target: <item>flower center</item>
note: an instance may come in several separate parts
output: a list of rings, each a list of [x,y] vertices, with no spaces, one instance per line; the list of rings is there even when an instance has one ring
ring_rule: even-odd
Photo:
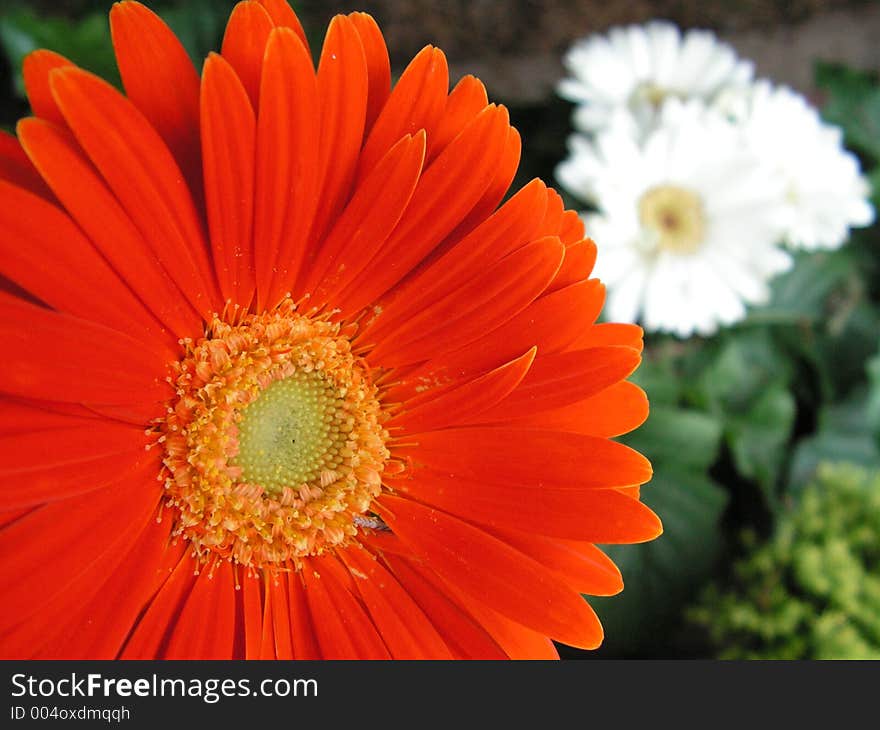
[[[339,325],[298,313],[288,300],[272,312],[246,316],[234,324],[215,317],[201,341],[184,341],[185,357],[175,365],[177,396],[159,426],[165,446],[167,503],[177,511],[176,533],[187,539],[202,560],[217,555],[248,566],[261,567],[293,561],[345,543],[355,536],[373,499],[381,492],[381,475],[389,455],[384,415],[367,364],[352,353],[350,338]]]
[[[661,185],[649,189],[641,197],[638,204],[638,213],[641,224],[656,237],[656,245],[659,249],[681,254],[693,253],[698,249],[703,240],[705,232],[705,218],[701,199],[696,193],[688,189],[673,185]]]
[[[286,485],[307,483],[319,479],[322,473],[335,470],[342,462],[341,450],[345,448],[346,436],[344,429],[348,424],[340,421],[345,417],[345,410],[335,408],[338,396],[333,386],[322,374],[314,372],[296,373],[269,385],[256,399],[243,409],[239,428],[239,452],[235,462],[242,468],[242,476],[245,481],[262,485],[270,493],[280,493]]]
[[[639,84],[632,93],[631,99],[631,103],[636,105],[643,104],[649,105],[655,109],[659,108],[665,99],[669,96],[678,96],[669,90],[651,81],[646,81]]]

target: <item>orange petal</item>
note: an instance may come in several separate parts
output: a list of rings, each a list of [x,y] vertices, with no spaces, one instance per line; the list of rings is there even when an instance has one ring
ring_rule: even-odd
[[[196,580],[197,564],[188,552],[183,554],[171,573],[163,583],[138,621],[120,654],[120,659],[156,659],[162,657],[162,651],[167,641],[169,630],[191,592]]]
[[[254,228],[254,240],[261,242],[255,249],[255,266],[258,308],[275,305],[289,289],[299,270],[305,251],[308,232],[316,209],[318,193],[318,148],[319,124],[316,78],[309,54],[295,33],[287,28],[275,28],[268,42],[263,67],[257,128]]]
[[[0,400],[0,436],[14,435],[39,431],[48,431],[54,429],[94,425],[103,419],[79,404],[51,404],[45,401],[39,401],[4,398]]]
[[[576,211],[566,210],[563,214],[558,230],[558,234],[561,240],[567,245],[572,245],[584,239],[585,229],[583,221],[581,217]],[[588,275],[589,271],[584,277]]]
[[[84,610],[100,592],[108,576],[116,572],[123,561],[137,545],[142,534],[154,527],[149,520],[143,529],[143,522],[138,529],[122,532],[119,536],[109,540],[100,551],[90,557],[83,567],[61,592],[38,602],[36,610],[1,639],[3,646],[0,655],[41,659],[82,659],[92,655],[71,652],[70,645],[88,645],[90,638],[103,627],[89,625]],[[72,632],[84,637],[78,641],[70,642],[69,637]]]
[[[273,609],[274,600],[272,592],[269,587],[269,582],[270,578],[266,572],[263,572],[262,577],[263,594],[264,598],[263,602],[262,629],[259,651],[257,658],[263,660],[276,658],[275,649]]]
[[[554,189],[548,188],[548,205],[543,219],[540,226],[540,230],[546,233],[555,235],[562,229],[565,213],[564,201]]]
[[[401,415],[390,419],[390,425],[400,425],[409,433],[431,430],[441,427],[466,424],[479,418],[482,414],[510,394],[522,380],[535,360],[536,348],[532,348],[522,356],[482,376],[457,387],[446,390],[426,401],[421,401],[415,405],[410,401]]]
[[[353,576],[356,589],[379,632],[387,645],[392,657],[396,659],[453,659],[451,652],[432,624],[409,594],[397,581],[375,558],[358,546],[339,551],[340,557],[348,566]]]
[[[281,27],[289,28],[298,36],[304,47],[308,50],[308,42],[302,26],[296,14],[286,0],[258,0],[261,5],[265,8],[275,25]]]
[[[131,219],[152,246],[180,289],[204,317],[219,309],[219,296],[211,269],[205,237],[199,215],[179,168],[164,142],[137,108],[111,86],[96,76],[75,68],[54,69],[50,77],[53,94],[73,132]]]
[[[379,500],[382,516],[395,534],[440,577],[469,596],[526,627],[573,646],[594,649],[602,640],[602,629],[595,614],[582,597],[534,560],[481,530],[443,512],[423,506],[407,499],[383,495]]]
[[[320,127],[319,169],[323,176],[319,203],[311,233],[312,249],[323,236],[329,224],[336,219],[350,196],[352,184],[363,138],[368,92],[368,68],[363,48],[354,23],[346,16],[336,16],[330,23],[323,46],[317,74]]]
[[[492,528],[518,530],[550,537],[609,544],[644,542],[655,538],[661,531],[660,523],[656,516],[640,502],[614,489],[544,487],[539,484],[527,486],[506,483],[502,481],[490,482],[455,475],[454,479],[446,472],[431,469],[416,472],[411,480],[394,481],[395,490],[472,522],[477,522]]]
[[[273,633],[275,645],[274,652],[275,659],[289,660],[294,658],[291,637],[291,623],[289,614],[290,600],[288,595],[287,580],[283,574],[277,574],[273,577],[267,577],[267,600],[272,602],[272,615]]]
[[[588,238],[566,246],[563,264],[549,290],[554,291],[587,279],[592,271],[595,263],[597,252],[595,244]]]
[[[505,196],[513,181],[519,165],[521,153],[521,137],[515,129],[509,128],[503,150],[497,162],[494,174],[484,193],[471,210],[442,243],[438,247],[438,251],[443,252],[458,244],[461,238],[473,231],[473,229],[481,224],[494,212]]]
[[[582,349],[607,345],[631,347],[641,352],[643,348],[643,330],[638,325],[622,323],[599,323],[589,327],[585,327],[580,333],[569,345],[569,349]]]
[[[421,608],[448,645],[456,652],[457,658],[490,660],[504,659],[508,657],[486,631],[473,617],[460,607],[451,599],[447,590],[439,588],[425,577],[424,572],[419,572],[412,563],[395,555],[388,555],[384,558],[404,589]]]
[[[0,475],[4,480],[25,479],[53,467],[79,464],[104,457],[122,454],[143,453],[148,440],[142,428],[96,419],[69,419],[74,425],[38,431],[25,431],[4,436],[0,441]],[[151,461],[158,473],[159,464],[156,458],[151,459],[123,458],[118,461],[118,467],[132,469]],[[11,488],[12,484],[4,484],[4,490]]]
[[[0,339],[6,348],[6,355],[0,361],[0,390],[12,395],[70,402],[134,405],[142,406],[146,424],[168,396],[168,386],[163,382],[168,362],[163,353],[147,347],[144,342],[103,326],[31,305],[0,292]]]
[[[420,602],[427,591],[428,597],[422,605],[440,627],[447,625],[440,620],[455,620],[455,628],[445,633],[444,637],[450,646],[458,646],[459,657],[469,659],[559,659],[558,654],[552,642],[546,636],[519,625],[474,600],[443,580],[419,561],[413,560],[409,550],[390,532],[365,535],[365,541],[372,547],[381,551],[385,560]]]
[[[541,294],[555,274],[562,260],[563,250],[557,238],[545,238],[526,245],[485,270],[458,290],[449,293],[418,312],[414,311],[399,327],[383,333],[378,344],[369,355],[369,360],[384,367],[401,365],[427,359],[445,351],[453,351],[479,338],[484,332],[492,330],[524,309]],[[366,339],[377,336],[375,332],[367,332]]]
[[[42,48],[27,55],[23,61],[22,70],[23,77],[30,105],[34,115],[61,126],[67,125],[52,95],[49,82],[49,74],[53,69],[74,65],[71,61],[57,53]]]
[[[0,227],[4,232],[0,245],[0,272],[55,309],[123,331],[136,331],[165,351],[168,361],[174,358],[176,343],[143,306],[68,216],[42,198],[0,180]]]
[[[3,480],[3,486],[0,490],[0,509],[15,509],[65,499],[101,488],[118,481],[120,474],[147,463],[153,463],[157,474],[160,466],[157,457],[144,451],[147,440],[142,428],[92,419],[67,419],[72,422],[80,421],[80,425],[43,431],[22,432],[0,437],[0,476]]]
[[[215,269],[222,296],[245,307],[249,305],[255,286],[253,274],[253,231],[254,161],[256,141],[256,120],[245,90],[232,68],[221,56],[212,53],[205,63],[202,82],[201,109],[201,137],[203,152],[206,207]]]
[[[635,350],[625,347],[603,347],[555,354],[537,358],[533,367],[513,393],[482,415],[483,422],[504,422],[523,414],[558,408],[587,399],[631,374],[640,362],[640,354]]]
[[[27,508],[23,509],[19,509],[8,511],[0,511],[0,529],[4,528],[10,525],[34,511],[35,511],[35,508]]]
[[[269,14],[258,2],[248,0],[236,4],[227,23],[221,47],[222,55],[234,69],[247,93],[253,108],[258,109],[260,80],[265,49],[270,33],[275,26]]]
[[[78,608],[69,611],[66,625],[51,645],[54,656],[73,659],[115,659],[147,603],[169,576],[185,551],[185,543],[179,540],[176,545],[170,544],[171,521],[166,520],[161,523],[151,522],[142,533],[137,544],[127,553],[117,569],[105,581],[95,580],[95,594]],[[106,596],[114,596],[114,600],[108,601]]]
[[[45,602],[70,590],[69,603],[76,604],[76,578],[103,555],[115,558],[125,553],[121,546],[127,541],[133,542],[154,516],[162,491],[161,485],[155,480],[151,464],[134,471],[123,472],[114,486],[44,506],[0,530],[0,545],[4,558],[0,567],[0,576],[4,581],[4,598],[0,612],[0,634],[35,613]]]
[[[493,533],[502,540],[534,559],[558,575],[576,591],[583,594],[606,596],[614,595],[623,590],[623,581],[620,571],[610,558],[592,543],[553,538],[516,531],[494,529]]]
[[[609,387],[586,400],[548,411],[523,413],[510,424],[541,429],[566,431],[603,437],[614,437],[631,431],[643,423],[648,416],[649,408],[648,400],[643,390],[632,383],[624,381]]]
[[[376,166],[373,171],[360,185],[324,242],[315,261],[306,273],[303,292],[315,291],[315,304],[322,304],[359,274],[384,243],[393,230],[409,203],[421,173],[425,147],[425,136],[423,132],[413,137],[406,136],[399,141]]]
[[[287,576],[290,605],[291,638],[293,646],[294,658],[298,660],[312,660],[322,658],[318,645],[313,622],[310,614],[304,586],[301,576],[296,572],[288,572]]]
[[[365,122],[365,134],[369,134],[375,121],[388,99],[390,92],[391,69],[387,48],[381,32],[375,21],[368,13],[356,12],[348,16],[354,25],[360,37],[367,64],[368,74],[368,97]]]
[[[244,570],[241,577],[242,593],[242,608],[244,628],[245,659],[259,659],[262,633],[262,624],[263,602],[261,590],[261,577]]]
[[[202,568],[178,616],[171,627],[167,648],[164,652],[165,659],[189,659],[212,660],[231,659],[235,629],[235,588],[232,565],[225,561],[219,561],[210,569]],[[210,621],[205,619],[210,615]]]
[[[622,444],[605,439],[577,434],[501,427],[467,427],[428,432],[419,435],[416,446],[400,446],[395,451],[396,455],[410,458],[415,466],[425,466],[462,478],[496,484],[535,485],[562,489],[611,488],[643,483],[651,479],[651,464],[638,452]]]
[[[0,130],[0,181],[4,181],[52,201],[53,196],[27,156],[18,140],[7,132]]]
[[[373,302],[407,274],[471,211],[485,192],[497,170],[504,147],[509,125],[507,111],[502,108],[491,106],[478,116],[460,136],[455,139],[422,175],[409,207],[392,234],[377,255],[341,296],[343,312],[352,313]]]
[[[600,310],[604,297],[604,286],[597,280],[588,280],[540,297],[514,317],[468,346],[453,353],[444,354],[420,367],[406,378],[406,382],[388,392],[388,398],[402,401],[412,396],[414,386],[426,379],[447,382],[483,373],[513,358],[535,345],[542,356],[562,351],[572,346]]]
[[[332,564],[337,559],[329,558],[312,558],[305,561],[302,572],[305,582],[305,591],[322,655],[326,659],[389,659],[390,655],[366,612],[360,603],[338,578],[336,571],[342,570],[342,566]]]
[[[202,330],[202,320],[189,305],[166,271],[176,265],[176,254],[167,250],[163,254],[174,258],[162,260],[144,239],[72,138],[61,129],[45,122],[31,119],[19,122],[18,130],[27,152],[71,216],[110,265],[157,318],[168,327],[176,338],[198,335]]]
[[[403,136],[416,134],[420,129],[424,129],[430,138],[445,107],[449,85],[447,63],[442,51],[426,45],[405,69],[383,107],[371,130],[363,149],[358,170],[358,180],[362,181],[375,165]]]
[[[398,323],[399,318],[405,319],[411,311],[419,311],[440,296],[459,288],[486,268],[536,238],[537,227],[546,205],[546,186],[536,178],[513,196],[495,213],[438,259],[431,258],[412,276],[395,288],[383,302],[381,313],[369,326],[378,330]]]
[[[201,199],[201,167],[199,138],[199,76],[184,47],[161,18],[139,2],[128,0],[112,5],[109,16],[112,40],[121,77],[127,96],[138,108],[166,143],[184,174],[196,199]]]
[[[69,403],[40,399],[32,399],[22,398],[10,399],[4,398],[0,400],[3,405],[0,409],[0,413],[9,412],[9,408],[13,409],[16,419],[22,418],[22,408],[44,412],[48,419],[72,417],[76,421],[57,422],[46,424],[37,423],[40,419],[26,419],[27,425],[20,429],[15,422],[8,424],[0,424],[0,434],[9,434],[16,433],[22,430],[42,430],[73,425],[80,423],[79,419],[89,419],[92,423],[95,419],[116,421],[140,426],[144,425],[141,420],[132,421],[124,412],[124,408],[117,408],[110,406],[100,406],[93,404]]]
[[[551,639],[542,632],[533,630],[514,621],[464,593],[453,584],[441,582],[447,592],[451,594],[484,628],[503,650],[509,659],[518,660],[559,660],[559,655]]]
[[[441,117],[438,121],[435,132],[429,140],[427,159],[430,163],[489,103],[485,87],[480,80],[471,75],[465,75],[456,85],[448,96],[445,108]]]

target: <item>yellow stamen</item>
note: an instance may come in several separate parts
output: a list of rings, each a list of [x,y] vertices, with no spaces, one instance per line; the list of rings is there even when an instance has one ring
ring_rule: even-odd
[[[692,253],[698,249],[704,239],[705,229],[705,218],[701,199],[696,193],[688,189],[673,185],[662,185],[651,188],[643,194],[638,203],[638,211],[641,224],[657,236],[657,248],[679,254]]]
[[[656,109],[660,107],[665,99],[670,96],[679,96],[678,94],[653,82],[647,81],[637,86],[632,95],[633,100],[645,102]]]

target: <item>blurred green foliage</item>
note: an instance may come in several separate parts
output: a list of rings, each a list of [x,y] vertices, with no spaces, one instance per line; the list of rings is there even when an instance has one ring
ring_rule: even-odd
[[[876,75],[872,73],[853,69],[838,64],[820,63],[816,66],[815,75],[817,85],[828,93],[829,98],[823,109],[823,115],[826,120],[843,128],[848,146],[863,154],[869,154],[875,162],[880,161],[880,88],[876,84]]]
[[[74,18],[34,11],[32,3],[13,2],[0,16],[0,42],[14,68],[18,69],[24,55],[38,48],[49,48],[109,80],[118,80],[107,17],[112,2],[91,3],[98,6]],[[218,49],[227,18],[234,4],[234,0],[189,0],[174,3],[164,2],[151,6],[175,32],[198,67],[209,51]],[[23,92],[20,80],[17,88]]]
[[[105,12],[95,12],[75,21],[61,17],[48,17],[40,16],[24,4],[5,12],[0,18],[0,42],[11,65],[16,71],[15,88],[19,95],[24,96],[24,86],[19,72],[24,56],[37,49],[47,48],[59,53],[91,71],[118,85],[119,81]]]
[[[22,61],[27,54],[39,48],[49,48],[116,85],[121,84],[113,53],[108,18],[112,0],[83,0],[71,2],[35,3],[22,0],[8,0],[0,10],[0,50],[12,72],[13,91],[19,97],[24,98],[24,87],[20,72]],[[208,53],[219,48],[225,23],[235,0],[164,0],[149,6],[165,20],[179,38],[198,69]],[[5,114],[0,117],[0,122],[10,126],[15,118]]]
[[[689,612],[690,619],[706,630],[721,659],[880,659],[880,471],[869,472],[849,464],[827,464],[820,465],[815,478],[803,491],[799,500],[781,515],[773,539],[760,545],[752,532],[746,539],[746,556],[736,563],[730,585],[724,588],[714,584],[705,591],[698,605]]]

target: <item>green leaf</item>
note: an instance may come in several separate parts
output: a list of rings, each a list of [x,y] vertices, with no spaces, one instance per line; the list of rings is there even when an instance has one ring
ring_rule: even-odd
[[[828,93],[828,99],[822,111],[824,118],[829,122],[840,126],[844,131],[848,145],[869,154],[876,160],[880,160],[880,88],[874,75],[835,64],[819,64],[816,69],[816,84]]]
[[[795,264],[790,271],[775,278],[771,283],[772,293],[770,301],[764,306],[751,309],[743,325],[783,324],[810,325],[822,319],[826,312],[828,298],[853,270],[852,257],[847,249],[831,252],[800,253],[795,256]]]
[[[725,440],[730,449],[736,469],[742,477],[755,483],[769,504],[773,504],[780,471],[786,460],[786,450],[796,415],[796,401],[789,387],[794,378],[796,362],[782,340],[773,337],[773,330],[765,328],[735,330],[728,334],[715,355],[695,378],[692,397],[695,404],[709,412],[722,424]]]
[[[642,500],[661,517],[665,531],[657,540],[641,545],[607,546],[606,550],[622,571],[626,587],[622,595],[606,598],[589,598],[605,625],[606,639],[600,655],[632,654],[637,649],[644,651],[656,638],[655,630],[678,617],[679,606],[708,575],[722,546],[722,534],[718,524],[726,503],[726,493],[704,473],[717,458],[722,432],[720,420],[709,414],[667,405],[653,406],[647,422],[623,440],[652,460],[655,473],[653,480],[642,488]]]
[[[866,408],[866,420],[869,431],[874,435],[875,439],[880,440],[880,353],[868,362],[866,369],[868,374],[869,382],[869,390]]]
[[[793,371],[793,365],[787,353],[783,352],[767,330],[763,329],[741,330],[732,332],[716,356],[697,377],[694,392],[694,397],[698,405],[721,417],[748,411],[754,400],[773,384],[790,382]]]
[[[668,466],[690,473],[705,471],[714,463],[718,453],[722,431],[721,422],[714,416],[694,410],[679,409],[667,406],[652,406],[649,418],[641,427],[623,439],[627,444],[639,451],[651,461],[656,471]]]
[[[876,211],[880,206],[880,166],[876,166],[867,176],[871,189],[871,199]]]
[[[831,397],[837,398],[865,380],[865,364],[875,352],[880,328],[880,312],[875,304],[869,301],[864,294],[860,293],[846,300],[841,296],[841,305],[828,321],[826,330],[819,334],[816,344],[817,363],[822,377],[829,384]]]
[[[106,8],[84,15],[78,20],[48,16],[40,17],[23,5],[18,5],[0,16],[0,45],[16,72],[20,71],[23,58],[29,53],[39,48],[46,48],[57,52],[114,84],[121,87],[113,51]],[[170,7],[150,6],[171,28],[183,44],[198,70],[209,52],[219,47],[225,23],[234,4],[234,0],[191,0]],[[17,72],[16,89],[20,95],[24,95],[23,81]]]
[[[757,482],[769,504],[775,501],[775,489],[780,470],[784,465],[796,411],[795,399],[785,387],[778,385],[763,392],[744,413],[733,418],[727,430],[727,440],[738,471],[744,476]]]
[[[22,8],[0,15],[0,44],[12,67],[17,72],[16,89],[20,95],[24,95],[23,82],[19,74],[24,56],[39,48],[48,48],[66,57],[75,63],[119,86],[119,79],[114,57],[106,12],[97,12],[87,15],[80,20],[74,21],[58,17],[39,17],[31,10]]]
[[[814,435],[800,442],[794,453],[789,478],[791,492],[796,494],[812,479],[820,462],[833,462],[846,461],[871,468],[880,467],[880,448],[868,420],[869,393],[866,386],[855,390],[849,398],[842,402],[828,406],[820,412],[818,429]]]
[[[642,655],[662,643],[666,631],[680,616],[681,608],[712,572],[723,545],[719,521],[726,504],[726,492],[706,476],[699,474],[679,474],[663,469],[642,489],[642,500],[661,516],[665,532],[653,542],[637,545],[616,545],[603,548],[622,570],[625,590],[616,596],[588,599],[604,624],[606,639],[597,656]]]
[[[656,404],[675,404],[679,399],[681,390],[680,379],[675,370],[671,359],[657,356],[657,352],[652,349],[645,352],[642,362],[630,378],[632,382],[641,387],[647,394],[652,407]]]
[[[160,11],[159,13],[184,46],[197,68],[201,71],[201,66],[208,53],[219,48],[226,21],[235,3],[234,0],[190,0],[175,7]]]

